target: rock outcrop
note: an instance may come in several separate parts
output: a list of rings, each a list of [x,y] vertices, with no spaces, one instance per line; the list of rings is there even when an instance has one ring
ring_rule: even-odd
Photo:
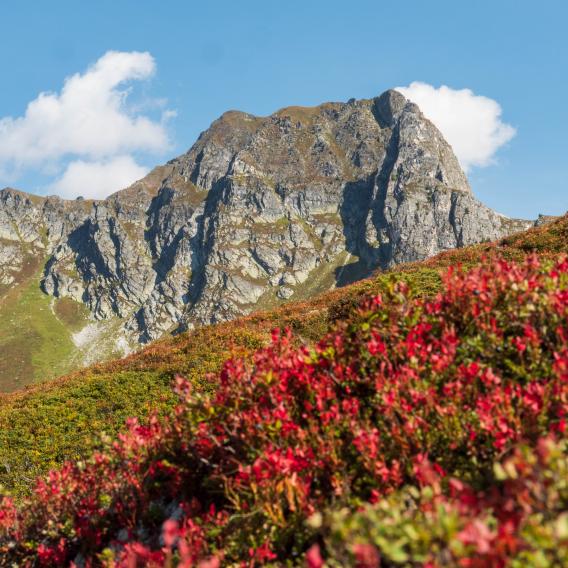
[[[419,260],[444,250],[496,238],[530,227],[531,222],[512,220],[498,214],[476,200],[452,150],[437,129],[421,113],[418,107],[393,90],[374,99],[325,104],[314,108],[290,107],[264,118],[230,111],[214,122],[187,153],[152,171],[146,178],[102,201],[65,201],[55,197],[42,198],[11,190],[0,191],[0,284],[10,284],[24,255],[40,255],[46,259],[42,286],[47,295],[71,297],[87,305],[94,319],[124,318],[123,333],[133,341],[144,342],[191,326],[225,320],[290,299],[299,298],[345,283],[401,262]]]

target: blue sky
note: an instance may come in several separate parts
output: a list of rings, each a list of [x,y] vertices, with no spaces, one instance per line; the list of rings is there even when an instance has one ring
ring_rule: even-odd
[[[372,97],[387,89],[419,81],[437,88],[443,85],[495,100],[503,111],[497,121],[516,130],[483,167],[472,165],[468,173],[475,194],[483,201],[506,215],[533,218],[539,213],[558,214],[568,210],[568,41],[565,27],[568,20],[568,3],[561,0],[536,2],[502,0],[467,2],[429,0],[351,1],[175,1],[119,0],[30,2],[21,0],[2,6],[3,29],[0,38],[0,65],[4,78],[0,95],[0,134],[0,186],[11,185],[36,193],[76,191],[73,184],[90,172],[107,185],[111,174],[119,181],[121,168],[131,176],[185,151],[218,115],[231,108],[264,115],[289,104],[312,105],[328,100]],[[131,119],[105,153],[100,147],[116,126],[104,122],[121,118],[113,114],[124,99],[97,98],[102,113],[92,118],[101,129],[71,131],[78,115],[76,96],[95,97],[81,82],[66,104],[61,93],[64,79],[86,71],[108,52],[148,52],[150,58],[125,61],[132,81],[117,86],[113,96],[130,88],[123,114]],[[27,106],[43,92],[53,93],[42,100],[41,111],[33,120],[25,114]],[[107,59],[107,72],[117,59]]]

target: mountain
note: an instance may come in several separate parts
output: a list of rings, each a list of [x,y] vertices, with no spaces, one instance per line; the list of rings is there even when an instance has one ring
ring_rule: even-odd
[[[263,118],[231,110],[213,123],[187,153],[152,171],[147,177],[102,201],[66,201],[56,197],[43,198],[8,189],[0,191],[0,314],[5,317],[0,375],[13,377],[14,360],[27,371],[4,386],[14,389],[24,383],[87,362],[125,353],[142,343],[200,325],[229,320],[255,310],[268,309],[288,300],[301,300],[403,262],[420,260],[447,249],[495,239],[531,226],[532,222],[507,219],[476,200],[451,148],[418,107],[393,90],[373,99],[324,104],[315,108],[290,107]]]

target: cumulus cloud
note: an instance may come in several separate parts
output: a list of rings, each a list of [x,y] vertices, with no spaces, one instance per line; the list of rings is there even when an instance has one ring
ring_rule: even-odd
[[[16,118],[6,117],[0,119],[0,172],[13,179],[33,169],[49,175],[64,168],[64,172],[52,186],[66,196],[89,194],[99,197],[131,183],[145,170],[135,162],[134,153],[161,153],[170,145],[165,121],[173,114],[165,110],[161,118],[153,119],[144,114],[144,106],[129,104],[129,85],[133,82],[149,79],[156,71],[156,63],[148,52],[123,52],[109,51],[83,73],[78,73],[66,79],[60,93],[42,93],[27,105],[24,115]]]
[[[400,92],[407,98],[418,105],[426,117],[437,126],[451,146],[465,171],[469,170],[473,167],[483,167],[494,163],[497,150],[514,137],[516,129],[501,120],[502,109],[494,99],[474,94],[470,89],[456,90],[444,85],[438,88],[423,82],[413,82],[407,87],[399,87],[395,90]]]
[[[61,177],[50,186],[51,191],[65,198],[73,198],[79,196],[95,199],[107,196],[117,190],[128,186],[134,181],[144,177],[149,169],[139,165],[131,156],[125,155],[98,162],[88,162],[81,160],[77,160],[70,163]]]

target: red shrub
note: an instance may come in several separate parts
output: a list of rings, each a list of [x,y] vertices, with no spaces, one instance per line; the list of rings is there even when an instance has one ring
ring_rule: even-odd
[[[482,491],[492,479],[493,463],[521,442],[532,445],[547,434],[564,435],[568,405],[568,261],[542,268],[535,257],[522,266],[500,262],[465,273],[449,271],[443,292],[430,302],[413,298],[405,285],[398,285],[387,298],[367,300],[354,320],[343,324],[313,349],[293,349],[290,334],[274,332],[273,345],[257,353],[251,366],[238,359],[226,362],[214,396],[193,395],[186,380],[176,380],[181,403],[169,421],[151,420],[146,426],[130,421],[127,432],[105,452],[84,463],[70,463],[38,483],[31,499],[16,512],[6,497],[0,513],[4,533],[0,544],[6,556],[22,564],[37,558],[41,565],[58,565],[75,560],[106,562],[121,565],[176,563],[214,567],[222,558],[252,565],[285,558],[298,559],[309,549],[308,565],[317,565],[321,549],[312,546],[317,535],[305,522],[314,513],[339,506],[357,507],[366,501],[376,501],[406,485],[447,484],[455,477]],[[461,540],[474,539],[478,547],[493,546],[474,519]],[[361,559],[377,553],[361,547]]]

